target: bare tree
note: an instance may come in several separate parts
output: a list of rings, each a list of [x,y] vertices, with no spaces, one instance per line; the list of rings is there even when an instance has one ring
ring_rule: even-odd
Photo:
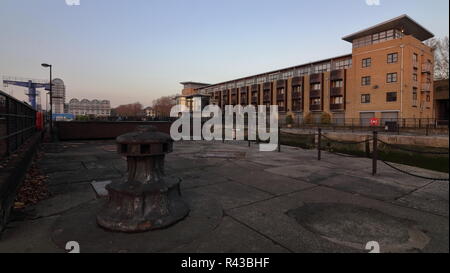
[[[153,108],[157,117],[169,117],[170,115],[170,111],[173,106],[176,105],[176,96],[164,96],[154,100],[152,104],[152,108]]]
[[[425,44],[432,48],[434,52],[435,60],[434,74],[434,78],[438,80],[443,79],[449,79],[449,40],[448,36],[441,39],[437,38],[433,38],[426,41]]]
[[[117,115],[125,117],[135,117],[142,116],[143,114],[143,108],[141,103],[138,102],[130,104],[122,105],[121,105],[114,109],[117,114]]]

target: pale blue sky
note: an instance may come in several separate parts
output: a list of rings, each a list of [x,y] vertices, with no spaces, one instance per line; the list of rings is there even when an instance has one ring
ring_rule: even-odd
[[[138,101],[149,106],[154,98],[180,92],[180,81],[197,81],[213,83],[334,56],[351,53],[351,44],[341,40],[343,36],[406,13],[440,38],[449,34],[449,0],[380,0],[381,6],[368,6],[365,0],[317,0],[313,1],[291,0],[81,0],[81,6],[67,6],[64,0],[0,0],[0,76],[16,76],[46,79],[48,72],[39,66],[43,62],[53,63],[55,76],[63,79],[67,85],[67,98],[109,99],[115,105]],[[5,91],[14,91],[14,95],[22,99],[23,90],[9,87]]]

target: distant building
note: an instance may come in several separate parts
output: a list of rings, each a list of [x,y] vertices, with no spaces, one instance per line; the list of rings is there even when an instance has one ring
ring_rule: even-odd
[[[434,101],[435,117],[438,121],[439,123],[443,123],[448,125],[449,113],[449,80],[447,79],[445,80],[438,80],[434,82]]]
[[[106,116],[110,116],[111,112],[111,106],[109,100],[99,100],[95,99],[91,101],[86,99],[79,100],[74,98],[69,101],[68,109],[68,113],[72,114],[76,116],[81,115],[85,115]]]
[[[52,81],[53,86],[52,87],[52,91],[53,95],[52,96],[52,110],[53,114],[62,114],[64,113],[64,109],[65,99],[66,89],[64,83],[61,79],[57,78]]]
[[[151,117],[152,118],[156,117],[156,113],[154,109],[152,107],[148,107],[144,109],[145,113],[146,118],[147,117]]]

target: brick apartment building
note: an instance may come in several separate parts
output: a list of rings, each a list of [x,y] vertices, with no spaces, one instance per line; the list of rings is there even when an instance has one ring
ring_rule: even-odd
[[[379,118],[382,122],[392,120],[403,122],[407,119],[433,119],[433,68],[434,58],[432,50],[422,42],[431,38],[433,34],[406,15],[398,17],[344,37],[343,40],[350,42],[354,46],[350,54],[228,81],[215,84],[207,84],[192,82],[184,82],[183,95],[201,94],[210,95],[211,103],[219,105],[278,105],[281,119],[288,114],[299,120],[309,119],[318,121],[325,115],[332,118],[336,123],[355,118],[358,122],[368,124],[373,117]]]

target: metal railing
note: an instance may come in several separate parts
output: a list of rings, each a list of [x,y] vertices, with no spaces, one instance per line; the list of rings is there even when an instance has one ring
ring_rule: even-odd
[[[371,122],[372,118],[332,118],[322,119],[321,116],[313,116],[309,118],[294,118],[292,125],[294,127],[305,128],[321,126],[323,128],[331,128],[335,129],[344,128],[353,130],[357,130],[359,129],[364,130],[377,128],[383,130],[385,130],[387,126],[390,131],[395,131],[407,129],[448,129],[449,121],[445,120],[430,118],[380,118],[377,125],[373,125]]]
[[[35,133],[36,127],[36,111],[29,105],[16,99],[4,92],[0,90],[0,159],[11,154],[15,151],[29,138]]]
[[[423,179],[437,181],[449,181],[448,175],[445,177],[432,177],[412,172],[412,171],[403,169],[399,166],[396,166],[394,162],[389,162],[378,153],[380,152],[379,143],[389,148],[415,154],[426,154],[434,156],[448,156],[449,152],[448,148],[440,148],[440,151],[422,150],[403,147],[405,146],[388,143],[380,139],[377,131],[372,132],[372,136],[360,141],[344,141],[330,138],[323,134],[322,129],[318,127],[317,132],[317,142],[316,146],[317,152],[317,160],[322,160],[322,151],[324,151],[337,155],[345,157],[362,158],[372,158],[372,175],[376,175],[378,171],[378,161],[380,161],[389,167],[403,174]],[[329,142],[334,143],[348,145],[356,145],[365,144],[366,150],[365,156],[351,154],[351,153],[340,152],[335,150],[329,146]],[[328,145],[322,145],[324,141],[328,142]]]

